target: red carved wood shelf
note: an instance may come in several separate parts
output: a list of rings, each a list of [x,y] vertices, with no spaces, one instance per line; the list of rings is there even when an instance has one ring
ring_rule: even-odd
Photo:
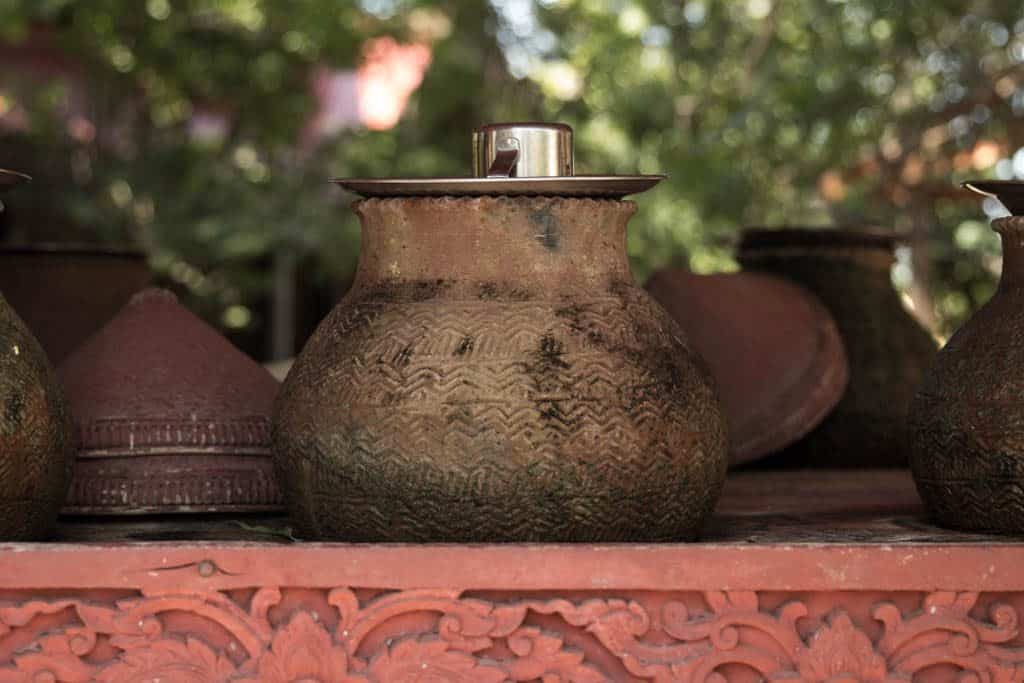
[[[682,545],[544,545],[416,546],[255,542],[253,528],[213,520],[129,522],[65,522],[59,543],[0,546],[0,682],[395,681],[564,681],[642,680],[722,683],[767,680],[827,682],[964,681],[999,683],[1024,680],[1024,643],[1018,621],[1024,607],[1024,539],[951,533],[928,525],[906,472],[750,472],[733,476],[702,543]],[[137,541],[128,539],[177,537],[218,540]],[[242,520],[265,527],[274,520]]]

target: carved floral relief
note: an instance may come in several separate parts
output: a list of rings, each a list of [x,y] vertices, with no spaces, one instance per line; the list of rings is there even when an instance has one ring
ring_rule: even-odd
[[[844,606],[840,592],[826,614],[811,615],[806,593],[767,608],[761,595],[748,591],[685,593],[623,599],[598,593],[581,599],[537,598],[525,595],[504,600],[478,598],[453,590],[378,591],[343,588],[325,591],[265,587],[247,591],[174,593],[148,592],[115,601],[84,592],[81,597],[0,602],[0,682],[205,683],[323,683],[379,681],[437,681],[579,683],[628,679],[664,682],[719,683],[735,680],[804,681],[811,683],[891,683],[917,681],[924,673],[960,683],[1007,683],[1024,681],[1024,649],[1019,644],[1018,612],[1011,604],[969,592],[925,593],[912,610],[882,599],[869,608],[869,625]]]

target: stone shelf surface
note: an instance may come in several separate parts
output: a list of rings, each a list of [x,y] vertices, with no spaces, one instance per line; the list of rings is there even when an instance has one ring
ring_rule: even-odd
[[[654,545],[359,545],[292,542],[282,519],[65,520],[54,543],[0,545],[0,681],[202,682],[207,681],[619,681],[899,681],[1024,682],[1024,642],[1019,621],[1024,607],[1024,538],[950,532],[928,524],[907,472],[745,472],[734,474],[701,543]]]

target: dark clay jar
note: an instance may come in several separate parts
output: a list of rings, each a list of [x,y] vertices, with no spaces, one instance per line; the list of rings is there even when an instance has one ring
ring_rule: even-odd
[[[1004,256],[1002,276],[996,294],[946,343],[916,394],[911,414],[912,468],[917,487],[932,517],[941,525],[966,530],[1024,533],[1024,217],[1011,217],[995,220],[992,227],[1001,234]]]
[[[273,435],[280,481],[301,535],[308,537],[369,541],[664,541],[692,539],[716,502],[727,468],[725,420],[706,368],[673,320],[632,280],[625,249],[626,223],[635,210],[633,202],[605,199],[494,196],[366,199],[354,205],[364,227],[361,257],[353,289],[321,325],[298,358],[276,401]]]
[[[813,431],[774,459],[776,463],[788,466],[839,467],[904,467],[908,464],[907,417],[913,393],[933,359],[937,348],[930,334],[919,325],[905,309],[891,283],[890,270],[894,260],[895,237],[888,234],[864,230],[832,229],[757,229],[745,231],[737,256],[745,269],[767,271],[790,279],[815,293],[834,317],[844,344],[849,363],[849,380],[845,393],[834,411]]]
[[[66,492],[74,456],[71,421],[56,377],[41,347],[4,298],[0,294],[0,540],[40,540],[51,534]]]

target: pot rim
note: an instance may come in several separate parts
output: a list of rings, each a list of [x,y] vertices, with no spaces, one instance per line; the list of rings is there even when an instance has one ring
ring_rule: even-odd
[[[764,249],[791,248],[860,248],[893,250],[898,245],[909,242],[911,236],[907,233],[890,231],[874,226],[839,225],[835,226],[798,226],[785,225],[777,227],[755,226],[744,228],[741,233],[738,248],[740,252]]]
[[[114,257],[131,260],[144,260],[148,259],[148,253],[142,248],[126,245],[93,244],[82,242],[40,242],[38,243],[0,243],[0,257],[7,255],[42,256],[56,255],[79,256],[101,258]]]

